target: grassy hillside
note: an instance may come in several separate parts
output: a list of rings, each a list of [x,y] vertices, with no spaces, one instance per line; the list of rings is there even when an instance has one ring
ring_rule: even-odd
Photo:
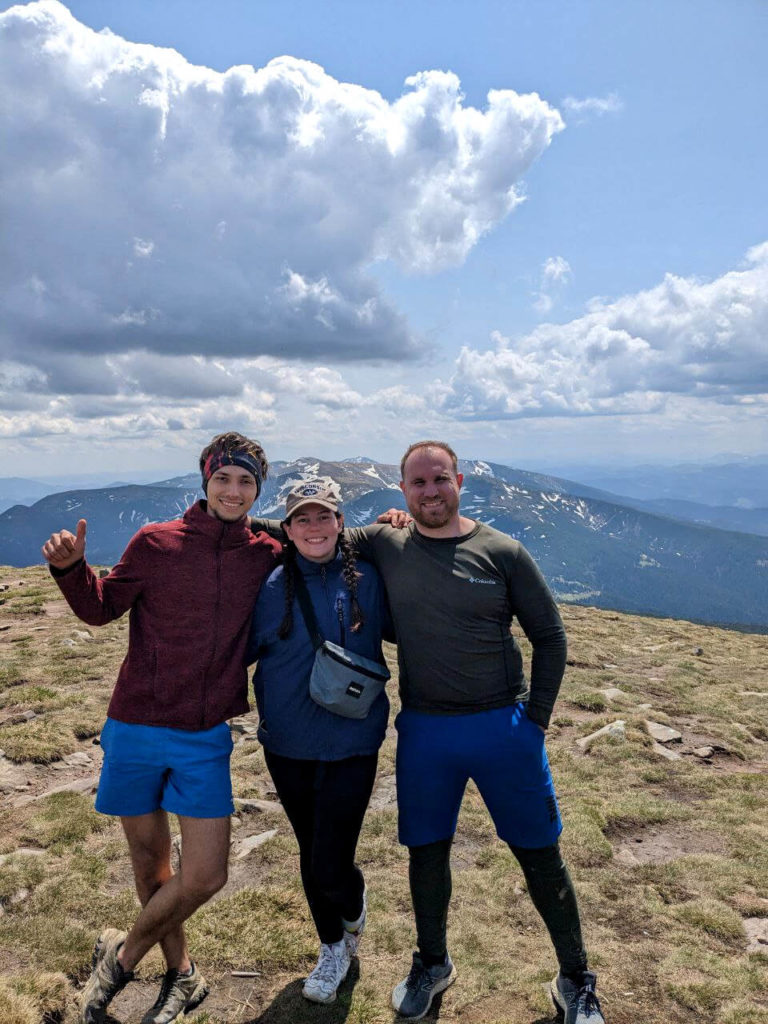
[[[768,1020],[768,637],[576,607],[563,608],[570,644],[569,667],[547,741],[565,823],[563,843],[580,896],[588,944],[608,1024],[765,1024]],[[101,925],[129,926],[137,909],[120,824],[91,810],[100,757],[97,738],[127,636],[127,621],[92,630],[74,619],[43,568],[0,570],[0,681],[0,1022],[22,1024],[73,1020],[75,993],[87,975],[92,945]],[[358,851],[370,893],[370,921],[356,966],[333,1007],[317,1008],[301,999],[301,981],[316,960],[316,943],[299,883],[297,847],[275,798],[250,716],[235,722],[233,768],[239,808],[234,824],[230,880],[224,891],[189,923],[190,945],[213,988],[210,998],[188,1019],[196,1024],[342,1024],[390,1024],[389,991],[407,972],[414,940],[404,851],[396,844],[392,729],[381,753],[379,778]],[[555,1019],[543,985],[556,970],[551,948],[509,850],[496,839],[482,803],[469,790],[454,847],[454,894],[448,942],[460,976],[429,1019],[476,1024],[547,1024]],[[153,953],[112,1007],[112,1021],[136,1021],[155,997],[162,960]],[[584,749],[578,741],[617,719],[625,722],[623,736],[604,735]],[[682,740],[657,744],[645,722],[671,725]],[[246,837],[275,832],[248,853]]]

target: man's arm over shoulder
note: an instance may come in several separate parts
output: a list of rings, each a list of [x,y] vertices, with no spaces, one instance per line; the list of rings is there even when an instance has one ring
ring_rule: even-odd
[[[263,532],[272,538],[283,543],[286,539],[280,520],[257,517],[250,517],[250,527],[253,533]]]
[[[567,648],[566,635],[556,603],[536,563],[521,543],[514,541],[514,556],[505,559],[508,590],[512,613],[518,620],[533,648],[530,680],[529,717],[543,728],[547,729],[565,670]]]
[[[118,618],[131,608],[141,593],[145,582],[147,563],[146,543],[140,531],[130,542],[120,560],[105,578],[99,579],[84,558],[69,568],[60,571],[51,565],[51,573],[72,610],[82,621],[94,626],[103,625]]]
[[[381,553],[391,547],[396,546],[400,543],[398,535],[406,532],[392,526],[388,523],[382,524],[374,523],[364,527],[345,528],[345,533],[356,554],[362,559],[369,561],[378,566]]]

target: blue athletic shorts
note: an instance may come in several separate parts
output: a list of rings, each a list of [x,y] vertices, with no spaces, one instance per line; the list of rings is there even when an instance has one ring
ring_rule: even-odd
[[[466,784],[470,778],[475,782],[492,817],[499,838],[514,846],[535,849],[555,844],[562,827],[545,748],[545,733],[528,717],[524,705],[519,703],[502,708],[461,715],[438,715],[404,710],[397,716],[397,788],[400,842],[407,846],[420,846],[453,836]]]
[[[131,724],[107,718],[100,739],[104,757],[95,806],[100,813],[121,816],[133,816],[151,813],[161,808],[175,814],[197,818],[228,817],[234,810],[229,764],[233,744],[229,727],[226,722],[204,731],[189,731],[171,728]]]

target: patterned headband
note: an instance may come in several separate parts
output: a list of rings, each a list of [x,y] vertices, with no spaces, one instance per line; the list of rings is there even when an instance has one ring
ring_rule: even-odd
[[[236,449],[231,451],[220,450],[211,454],[205,462],[202,475],[203,488],[205,492],[208,482],[215,472],[225,466],[238,466],[246,470],[255,477],[257,485],[257,497],[261,490],[262,480],[261,467],[259,462],[253,455],[242,449]]]

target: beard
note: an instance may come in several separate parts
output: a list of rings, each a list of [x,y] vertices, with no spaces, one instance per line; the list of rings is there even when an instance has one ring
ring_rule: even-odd
[[[430,508],[426,508],[419,503],[409,507],[409,511],[414,520],[420,525],[428,529],[439,529],[447,525],[458,511],[458,500],[451,500],[445,499],[437,506]]]

